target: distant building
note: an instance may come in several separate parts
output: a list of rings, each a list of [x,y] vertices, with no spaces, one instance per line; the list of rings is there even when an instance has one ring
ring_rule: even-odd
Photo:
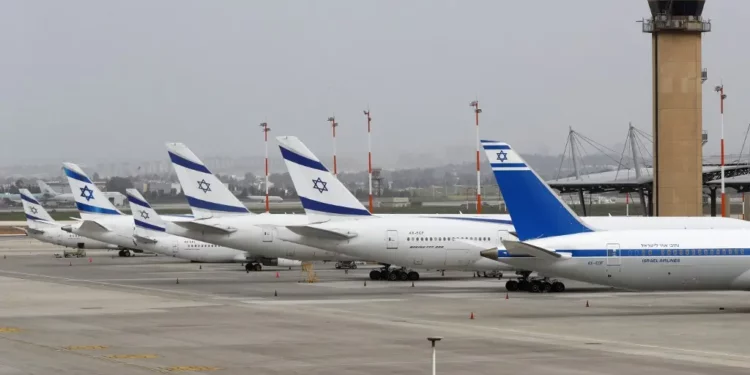
[[[377,207],[400,208],[406,207],[410,206],[410,201],[408,197],[380,197],[376,199],[375,203]]]

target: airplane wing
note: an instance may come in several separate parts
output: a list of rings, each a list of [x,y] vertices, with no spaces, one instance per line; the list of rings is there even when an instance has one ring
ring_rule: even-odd
[[[563,258],[562,254],[523,242],[502,240],[502,242],[508,252],[512,255],[527,255],[546,260],[558,260]]]
[[[237,229],[232,227],[200,222],[196,221],[174,221],[173,224],[180,226],[189,230],[199,231],[217,234],[229,234],[233,233],[237,231]]]
[[[301,236],[317,237],[317,238],[333,240],[347,240],[356,237],[357,233],[342,230],[334,229],[326,229],[305,225],[301,226],[286,226],[286,228],[295,233]]]
[[[38,234],[40,235],[44,233],[44,231],[39,229],[28,227],[29,228],[23,227],[13,227],[16,229],[23,231],[26,235],[31,234]]]
[[[110,231],[110,229],[102,224],[94,220],[82,220],[82,225],[81,223],[80,229],[84,231],[97,232],[106,232]]]
[[[134,234],[133,238],[134,237],[138,242],[151,243],[155,243],[159,241],[154,238],[149,236],[147,236],[138,234]]]

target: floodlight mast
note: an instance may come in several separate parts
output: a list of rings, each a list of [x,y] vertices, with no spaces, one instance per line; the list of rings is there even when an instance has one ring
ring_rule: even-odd
[[[477,207],[476,209],[478,214],[481,214],[481,185],[480,162],[480,147],[479,124],[479,115],[483,111],[479,108],[479,104],[478,100],[470,102],[470,106],[474,108],[475,116],[476,140],[476,161],[477,183]]]
[[[260,125],[264,134],[265,154],[265,206],[266,212],[270,212],[269,195],[269,174],[268,151],[268,133],[271,129],[268,126],[267,122],[260,123]]]
[[[371,140],[371,123],[372,117],[371,117],[369,108],[363,111],[366,117],[367,121],[368,147],[368,191],[369,193],[368,198],[369,210],[372,214],[373,210],[373,205],[372,182],[372,163]]]
[[[721,161],[721,211],[722,217],[727,217],[727,205],[725,191],[725,152],[724,129],[724,101],[727,97],[724,93],[723,81],[720,85],[715,87],[715,91],[720,94],[720,113],[721,135],[720,145]]]
[[[333,139],[333,171],[334,176],[337,176],[337,172],[336,143],[336,129],[338,125],[338,124],[335,119],[335,116],[330,116],[327,121],[331,123]]]

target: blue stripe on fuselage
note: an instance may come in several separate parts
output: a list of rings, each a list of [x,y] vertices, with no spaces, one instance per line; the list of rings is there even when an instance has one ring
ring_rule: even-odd
[[[566,250],[564,249],[556,250],[557,253],[565,253],[569,254],[574,258],[594,258],[641,257],[646,258],[661,257],[665,258],[672,257],[694,257],[717,256],[750,256],[750,248],[699,249],[678,249],[618,249],[616,254],[614,250],[602,249],[586,249]],[[512,255],[506,250],[498,250],[498,257],[505,258],[530,257],[527,255]]]

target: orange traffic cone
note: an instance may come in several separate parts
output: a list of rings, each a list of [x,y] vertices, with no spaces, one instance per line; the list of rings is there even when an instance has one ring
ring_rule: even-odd
[[[509,299],[509,295],[506,291],[506,294],[505,299],[508,300]]]
[[[585,307],[589,307],[589,302],[587,299]]]
[[[92,263],[92,258],[89,258],[89,263]]]
[[[470,315],[470,320],[474,320],[474,314],[472,311]]]
[[[69,262],[69,266],[72,266],[72,262],[73,261]]]
[[[276,278],[279,278],[279,273],[277,270],[276,274]]]

